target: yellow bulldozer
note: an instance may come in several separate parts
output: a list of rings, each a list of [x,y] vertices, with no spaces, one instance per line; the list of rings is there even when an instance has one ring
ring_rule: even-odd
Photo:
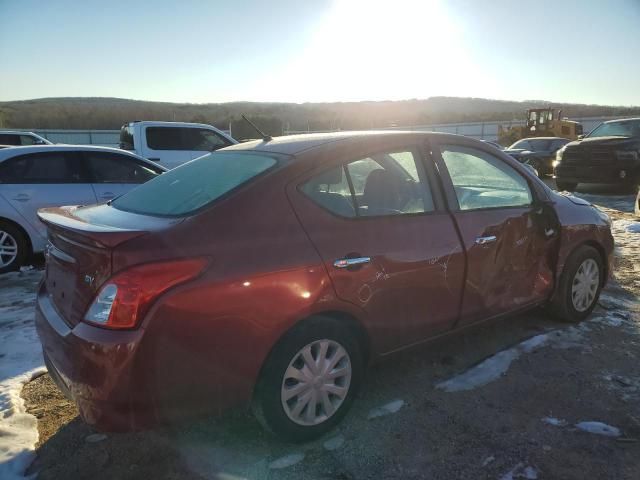
[[[503,145],[508,146],[520,139],[532,137],[560,137],[575,140],[578,136],[583,134],[583,128],[581,123],[569,120],[561,117],[562,110],[556,110],[552,108],[535,108],[526,111],[526,124],[506,127],[498,126],[498,142]]]

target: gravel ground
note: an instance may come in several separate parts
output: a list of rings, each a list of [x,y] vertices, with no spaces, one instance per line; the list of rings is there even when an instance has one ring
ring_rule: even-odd
[[[76,410],[57,390],[47,374],[36,379],[22,389],[28,411],[37,417],[40,437],[36,459],[28,472],[38,472],[38,479],[137,479],[328,478],[334,479],[399,478],[455,479],[459,478],[524,479],[640,478],[640,303],[640,234],[636,240],[624,233],[627,222],[631,221],[632,196],[609,195],[606,189],[591,189],[583,196],[607,209],[616,220],[617,258],[616,280],[610,283],[591,319],[576,327],[557,323],[539,311],[482,326],[464,334],[437,341],[372,368],[352,411],[338,429],[319,441],[299,445],[285,444],[265,434],[250,416],[240,412],[165,429],[129,434],[98,435],[78,419]],[[489,363],[513,354],[513,360],[496,380],[469,390],[449,392],[435,385],[468,371],[488,358]],[[538,335],[524,346],[519,343]]]

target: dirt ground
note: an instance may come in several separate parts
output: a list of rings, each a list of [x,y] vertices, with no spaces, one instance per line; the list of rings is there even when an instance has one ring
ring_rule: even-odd
[[[437,341],[373,367],[351,412],[335,431],[318,441],[297,445],[283,443],[265,434],[250,415],[239,412],[178,426],[139,433],[98,435],[78,419],[76,408],[65,399],[46,374],[34,380],[22,390],[29,412],[37,417],[40,436],[36,459],[28,473],[38,472],[38,479],[224,479],[303,478],[344,479],[417,478],[440,479],[640,479],[640,262],[640,234],[634,242],[623,236],[624,227],[615,230],[618,241],[616,279],[609,284],[591,318],[577,327],[557,323],[540,310],[477,328],[464,334]],[[492,361],[518,352],[502,375],[485,385],[468,390],[448,392],[437,384],[470,370],[484,360]],[[613,196],[596,189],[584,195],[591,201],[605,207],[616,220],[632,220],[632,196]],[[589,433],[577,427],[580,422],[600,422],[620,430],[618,437]],[[534,348],[523,347],[521,341],[535,337],[544,340]]]

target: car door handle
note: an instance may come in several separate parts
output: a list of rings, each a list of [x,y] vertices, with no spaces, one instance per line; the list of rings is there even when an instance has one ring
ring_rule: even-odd
[[[335,260],[333,264],[335,268],[346,268],[365,264],[370,263],[371,260],[370,257],[357,257],[353,258],[344,258]]]
[[[152,161],[157,163],[161,161],[161,159],[159,158],[148,158],[148,160]]]
[[[19,194],[14,197],[13,196],[13,200],[24,202],[25,202],[31,199],[30,195],[26,194]]]
[[[115,196],[115,194],[111,192],[104,192],[101,196],[101,198],[106,199],[113,199]]]
[[[484,245],[486,244],[495,242],[498,238],[494,235],[491,236],[477,237],[475,241],[476,244],[480,245]]]

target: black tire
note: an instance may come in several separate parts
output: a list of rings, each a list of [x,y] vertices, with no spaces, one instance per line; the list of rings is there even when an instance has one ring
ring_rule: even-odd
[[[3,245],[7,246],[14,242],[17,246],[17,252],[15,256],[12,260],[9,260],[8,256],[2,256],[2,261],[0,261],[0,274],[17,270],[25,263],[30,254],[29,244],[25,235],[19,228],[10,223],[0,220],[0,241],[4,237]],[[9,263],[5,265],[4,264],[7,260]]]
[[[264,365],[254,394],[253,409],[254,415],[267,431],[287,441],[306,441],[319,437],[333,428],[341,421],[353,402],[362,381],[364,373],[364,364],[361,347],[355,335],[341,322],[331,318],[317,316],[304,321],[286,334],[275,346]],[[303,426],[293,421],[286,413],[281,400],[281,392],[286,369],[301,350],[312,342],[327,339],[337,343],[345,349],[349,357],[352,372],[347,394],[333,415],[317,425]]]
[[[572,192],[576,190],[578,183],[576,182],[565,182],[556,180],[556,186],[558,191],[565,191]]]
[[[557,290],[549,309],[556,318],[562,321],[575,323],[584,320],[593,310],[597,304],[604,280],[605,270],[603,260],[600,254],[595,248],[586,245],[577,248],[568,258],[561,275]],[[580,311],[575,307],[572,295],[572,288],[576,275],[581,265],[588,259],[593,259],[596,263],[598,267],[599,278],[598,284],[593,301],[586,310]]]

